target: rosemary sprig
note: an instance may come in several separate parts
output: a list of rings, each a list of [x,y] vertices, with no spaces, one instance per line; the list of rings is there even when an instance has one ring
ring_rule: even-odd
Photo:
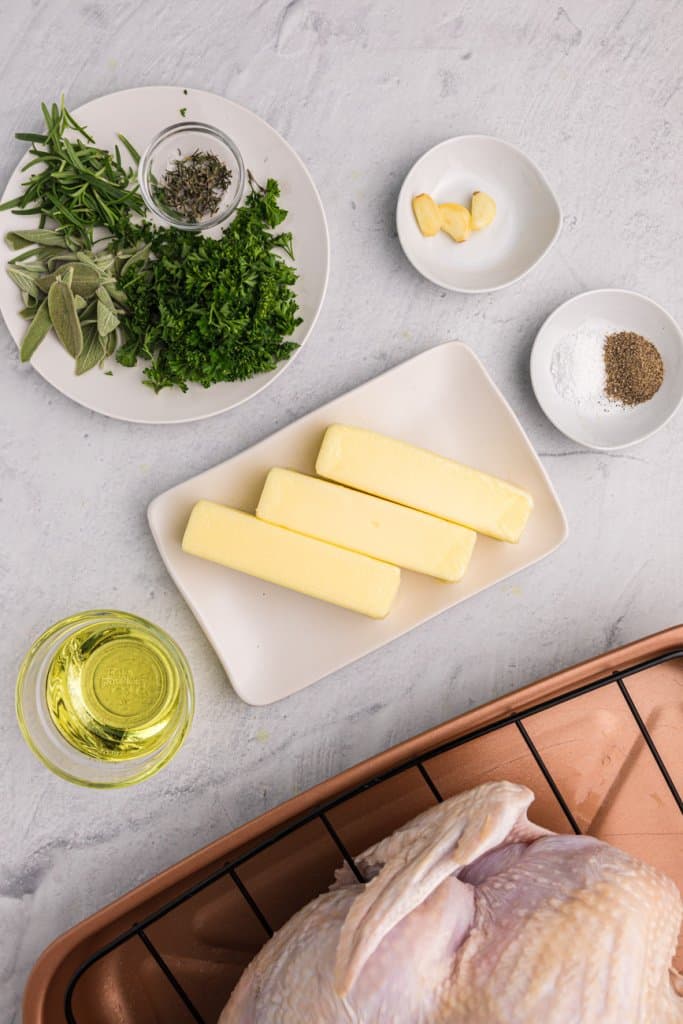
[[[92,137],[65,108],[63,96],[59,104],[41,105],[46,128],[43,133],[24,132],[15,134],[18,140],[30,142],[29,159],[21,170],[36,169],[24,184],[24,193],[0,205],[0,210],[11,209],[18,214],[39,214],[41,229],[50,220],[60,224],[66,242],[92,249],[94,228],[102,226],[115,233],[132,213],[144,215],[144,202],[137,189],[134,170],[123,166],[118,145],[113,152],[96,146]],[[119,136],[121,143],[135,161],[138,153],[126,138]],[[65,137],[69,130],[76,138]]]

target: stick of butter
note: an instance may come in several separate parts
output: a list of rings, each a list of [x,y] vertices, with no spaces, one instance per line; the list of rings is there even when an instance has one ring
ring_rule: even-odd
[[[439,455],[361,428],[333,425],[326,431],[316,464],[316,471],[319,475],[349,486],[449,520],[500,540],[515,542],[519,540],[533,506],[533,500],[527,492],[504,481]]]
[[[194,505],[183,537],[182,548],[186,552],[264,580],[378,619],[387,615],[397,594],[400,581],[400,570],[394,566],[270,524],[241,511],[204,500]]]
[[[270,469],[256,512],[257,517],[285,528],[409,569],[451,582],[460,580],[467,569],[476,539],[475,531],[438,518],[340,485],[282,468]]]

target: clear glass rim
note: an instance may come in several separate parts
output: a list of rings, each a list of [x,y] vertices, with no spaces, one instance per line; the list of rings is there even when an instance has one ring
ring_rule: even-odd
[[[245,168],[241,153],[235,142],[220,129],[207,123],[196,121],[184,121],[169,125],[154,136],[141,156],[138,166],[138,181],[143,199],[149,211],[169,226],[182,230],[194,232],[206,230],[220,225],[234,212],[243,195],[245,180]],[[229,149],[236,161],[238,173],[234,197],[228,205],[213,217],[198,223],[190,223],[179,218],[175,218],[157,204],[149,185],[149,174],[152,160],[159,146],[170,138],[189,131],[194,131],[208,135],[219,141]]]
[[[95,609],[76,613],[60,620],[49,627],[34,641],[23,659],[18,673],[15,694],[15,708],[18,724],[23,737],[32,753],[54,774],[69,782],[86,788],[101,789],[124,788],[141,782],[155,774],[171,760],[185,740],[194,716],[194,681],[189,664],[181,649],[169,634],[154,623],[138,615],[113,609]],[[64,769],[45,754],[36,743],[25,721],[23,703],[29,670],[34,660],[45,644],[66,627],[98,619],[106,619],[129,623],[133,622],[155,633],[163,642],[177,666],[183,684],[186,702],[184,718],[168,747],[163,748],[163,755],[157,760],[153,759],[137,773],[128,778],[119,778],[111,781],[86,779]]]

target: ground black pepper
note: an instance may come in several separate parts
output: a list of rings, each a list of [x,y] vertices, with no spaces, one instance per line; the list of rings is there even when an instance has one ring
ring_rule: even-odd
[[[183,159],[177,159],[165,174],[161,183],[160,197],[165,205],[191,223],[197,223],[205,217],[215,214],[219,208],[221,200],[231,181],[232,173],[215,154],[202,151],[197,151]]]
[[[605,339],[603,351],[606,375],[605,394],[612,400],[623,405],[634,406],[650,400],[660,388],[664,377],[664,367],[660,353],[650,341],[637,333],[623,331],[608,335]]]

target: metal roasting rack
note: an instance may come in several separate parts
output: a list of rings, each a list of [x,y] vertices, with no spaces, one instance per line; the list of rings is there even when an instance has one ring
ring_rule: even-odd
[[[435,758],[511,726],[515,728],[548,786],[568,825],[578,835],[582,829],[525,723],[539,714],[599,690],[618,692],[679,811],[683,816],[683,799],[643,717],[638,709],[626,682],[646,671],[683,658],[683,647],[679,646],[655,657],[609,674],[504,716],[408,759],[319,805],[226,862],[196,883],[186,888],[152,912],[121,932],[82,961],[71,977],[64,994],[64,1013],[68,1024],[91,1024],[91,1019],[79,1018],[74,1007],[75,994],[89,972],[107,956],[129,944],[140,943],[155,963],[183,1005],[189,1019],[199,1024],[216,1024],[201,1013],[174,971],[148,934],[151,927],[222,880],[229,878],[241,895],[244,903],[267,936],[273,935],[274,927],[241,876],[240,869],[266,850],[275,850],[283,841],[311,823],[321,824],[338,850],[339,855],[361,883],[364,879],[346,845],[330,817],[331,813],[359,795],[373,790],[382,783],[415,769],[419,772],[435,800],[441,802],[443,797],[428,767]]]

